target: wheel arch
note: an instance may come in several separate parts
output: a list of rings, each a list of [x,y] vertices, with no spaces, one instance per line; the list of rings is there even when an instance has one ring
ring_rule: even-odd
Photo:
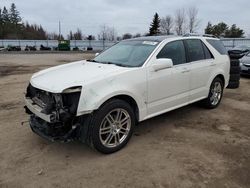
[[[207,89],[210,89],[210,87],[212,83],[215,78],[220,78],[223,82],[224,89],[227,85],[227,78],[225,72],[223,70],[219,70],[215,72],[211,75],[211,76],[207,84]]]
[[[105,100],[98,108],[99,108],[109,101],[115,99],[117,99],[122,100],[126,102],[131,106],[134,111],[136,119],[136,122],[138,122],[140,118],[140,115],[139,108],[138,104],[134,98],[129,95],[125,94],[120,94],[113,96]]]
[[[225,87],[225,79],[224,75],[220,74],[219,74],[213,79],[218,78],[220,78],[221,79],[223,83],[223,87]]]

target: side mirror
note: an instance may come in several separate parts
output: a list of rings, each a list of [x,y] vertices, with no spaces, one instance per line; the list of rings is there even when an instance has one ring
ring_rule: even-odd
[[[98,53],[96,53],[95,56],[96,57],[100,54]]]
[[[161,59],[157,59],[153,65],[153,67],[152,65],[154,71],[156,72],[164,69],[171,68],[173,67],[173,63],[171,59],[163,58]]]

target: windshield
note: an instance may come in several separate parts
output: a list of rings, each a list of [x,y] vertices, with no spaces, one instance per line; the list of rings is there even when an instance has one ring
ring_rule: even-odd
[[[149,56],[157,46],[158,42],[148,41],[123,41],[113,46],[102,53],[93,60],[100,63],[115,64],[119,66],[132,67],[137,67],[142,66]]]

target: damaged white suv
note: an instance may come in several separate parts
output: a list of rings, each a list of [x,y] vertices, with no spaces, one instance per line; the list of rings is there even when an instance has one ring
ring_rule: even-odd
[[[131,137],[135,124],[142,121],[197,101],[202,101],[207,108],[214,108],[218,106],[221,100],[224,88],[228,85],[230,64],[227,52],[219,39],[204,37],[171,37],[161,36],[159,37],[147,37],[125,40],[113,46],[91,60],[75,62],[47,69],[34,74],[30,81],[25,98],[25,108],[30,117],[30,125],[32,130],[39,135],[52,141],[58,140],[62,141],[79,140],[88,144],[103,153],[111,153],[117,151],[125,146]]]

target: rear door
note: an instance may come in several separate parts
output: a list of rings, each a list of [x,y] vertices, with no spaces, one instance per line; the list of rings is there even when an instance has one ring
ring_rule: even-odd
[[[185,44],[187,51],[187,55],[188,61],[191,64],[190,69],[191,73],[190,74],[190,101],[194,101],[198,99],[203,98],[208,95],[208,90],[207,85],[212,73],[212,67],[215,66],[215,61],[212,54],[203,42],[199,39],[187,39],[186,41],[185,39]]]

